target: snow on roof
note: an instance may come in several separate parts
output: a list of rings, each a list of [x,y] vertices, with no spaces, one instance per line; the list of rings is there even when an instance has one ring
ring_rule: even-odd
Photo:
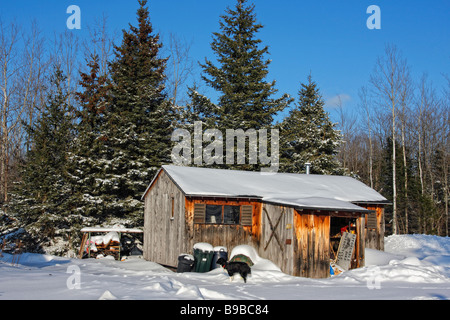
[[[112,232],[131,233],[142,233],[144,232],[140,229],[132,228],[128,228],[117,226],[113,226],[115,227],[86,227],[81,229],[80,231],[83,232]]]
[[[368,211],[352,203],[384,203],[388,200],[373,189],[352,177],[308,174],[277,173],[271,174],[249,171],[231,170],[165,165],[161,167],[187,196],[236,197],[259,198],[266,202],[281,204],[302,208],[330,209],[349,211]]]

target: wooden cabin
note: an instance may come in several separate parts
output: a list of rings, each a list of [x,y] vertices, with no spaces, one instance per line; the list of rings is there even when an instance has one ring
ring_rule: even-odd
[[[207,242],[214,246],[226,246],[230,252],[235,246],[245,244],[253,246],[260,256],[277,264],[283,272],[291,275],[316,278],[327,278],[330,273],[330,261],[336,253],[343,230],[357,235],[351,262],[351,269],[364,266],[366,247],[383,249],[384,229],[384,206],[387,200],[373,189],[351,177],[284,173],[270,174],[258,172],[175,166],[167,165],[160,169],[142,197],[145,201],[143,254],[145,259],[165,265],[176,266],[180,253],[191,253],[196,242]]]

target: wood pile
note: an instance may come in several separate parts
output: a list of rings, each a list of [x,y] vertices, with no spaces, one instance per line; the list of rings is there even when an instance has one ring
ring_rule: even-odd
[[[108,256],[113,256],[117,261],[120,256],[120,242],[119,235],[113,231],[101,236],[93,236],[87,239],[87,234],[84,235],[82,242],[82,248],[86,248],[86,254],[90,255],[90,257],[97,258]]]

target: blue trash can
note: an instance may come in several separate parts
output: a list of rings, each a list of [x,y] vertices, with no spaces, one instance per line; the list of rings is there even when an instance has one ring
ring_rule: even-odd
[[[227,248],[222,246],[217,246],[219,247],[214,247],[214,254],[211,267],[212,270],[218,268],[222,266],[218,264],[217,265],[217,260],[221,258],[224,258],[227,262],[228,258]]]

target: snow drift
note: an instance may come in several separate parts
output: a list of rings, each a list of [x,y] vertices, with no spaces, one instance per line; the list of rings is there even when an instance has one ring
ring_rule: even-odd
[[[106,259],[73,259],[44,255],[27,253],[20,256],[17,264],[12,265],[13,257],[5,252],[0,259],[0,299],[83,299],[87,300],[106,299],[154,299],[200,300],[207,299],[246,300],[273,299],[277,300],[326,299],[450,299],[450,241],[448,237],[442,237],[419,235],[400,235],[385,238],[385,252],[367,249],[366,254],[366,267],[350,270],[326,279],[311,279],[291,276],[281,272],[275,262],[260,258],[250,246],[237,246],[230,251],[229,257],[239,254],[248,255],[254,263],[251,274],[246,284],[237,276],[232,282],[222,268],[203,273],[188,272],[184,273],[173,272],[155,263],[136,258],[131,258],[123,262]],[[69,289],[76,287],[69,284],[79,280],[79,289]]]

